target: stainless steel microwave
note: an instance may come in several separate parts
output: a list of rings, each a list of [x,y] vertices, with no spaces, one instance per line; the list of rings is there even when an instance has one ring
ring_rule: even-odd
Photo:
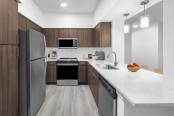
[[[78,38],[58,38],[58,44],[60,49],[77,49],[78,47]]]

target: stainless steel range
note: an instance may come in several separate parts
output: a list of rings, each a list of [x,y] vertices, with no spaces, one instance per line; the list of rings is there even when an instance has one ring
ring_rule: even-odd
[[[64,85],[65,86],[78,85],[78,63],[79,65],[77,58],[60,58],[57,62],[57,85],[62,85],[62,86]]]

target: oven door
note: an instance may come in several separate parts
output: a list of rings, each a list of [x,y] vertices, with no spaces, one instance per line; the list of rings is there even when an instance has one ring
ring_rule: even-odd
[[[78,64],[74,63],[68,63],[70,64],[62,63],[58,63],[57,66],[57,85],[78,85]]]

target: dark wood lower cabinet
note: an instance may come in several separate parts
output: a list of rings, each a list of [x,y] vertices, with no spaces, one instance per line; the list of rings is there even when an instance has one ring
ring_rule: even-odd
[[[46,79],[47,83],[48,84],[56,84],[57,80],[57,67],[56,62],[50,61],[52,62],[48,62],[47,65],[47,81]]]
[[[99,85],[99,80],[97,76],[98,75],[93,74],[92,82],[93,84],[92,83],[93,89],[93,93],[94,99],[98,107],[98,99]]]
[[[99,74],[93,67],[88,64],[88,84],[90,88],[92,94],[97,105],[98,107],[98,98],[99,84]]]
[[[17,46],[5,45],[0,45],[0,116],[18,116],[18,60],[17,51],[18,47]]]
[[[85,62],[79,62],[79,67],[78,76],[78,80],[79,84],[87,84],[87,63]]]

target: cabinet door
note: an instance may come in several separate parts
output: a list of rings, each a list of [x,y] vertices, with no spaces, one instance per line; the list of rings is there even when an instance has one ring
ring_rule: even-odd
[[[86,62],[79,62],[79,67],[78,78],[78,82],[84,84],[88,83],[87,82],[87,80],[86,75],[87,77],[87,71]]]
[[[94,32],[94,37],[93,46],[96,47],[111,47],[111,22],[103,22],[101,23],[100,23],[95,27]]]
[[[0,44],[9,45],[17,45],[18,43],[17,39],[18,29],[18,9],[17,2],[13,0],[1,0],[0,3]]]
[[[77,34],[79,45],[79,47],[83,47],[83,41],[84,35],[83,31],[84,33],[83,29],[78,29],[78,34]]]
[[[42,28],[36,24],[29,20],[27,20],[27,29],[32,29],[39,32],[43,33],[42,30]]]
[[[92,72],[90,72],[89,81],[89,86],[92,94],[92,96],[94,92],[93,91],[93,78],[92,80],[93,76]]]
[[[59,30],[59,38],[65,38],[69,37],[69,35],[68,28],[63,28],[65,29],[62,28],[60,29]]]
[[[18,29],[25,30],[27,29],[27,19],[19,13],[18,14]]]
[[[109,22],[105,22],[107,23],[102,23],[101,25],[101,29],[100,30],[101,32],[100,31],[101,34],[101,47],[111,47],[111,23]]]
[[[56,62],[48,62],[47,69],[47,84],[55,84],[57,80],[57,73]]]
[[[101,25],[99,24],[98,24],[95,29],[95,35],[96,45],[95,43],[96,46],[94,47],[100,47],[100,42],[101,44],[100,39],[101,35],[100,34],[100,29]]]
[[[91,70],[88,70],[88,84],[90,88],[90,89],[92,93],[92,75]]]
[[[93,32],[92,45],[92,47],[96,47],[97,46],[96,43],[96,27],[95,29],[94,27]]]
[[[93,34],[93,30],[91,29],[84,29],[84,34],[83,43],[83,47],[92,47],[92,42]]]
[[[58,43],[57,35],[58,31],[55,29],[44,29],[45,39],[46,37],[46,43],[47,47],[57,47],[58,45],[57,41]]]
[[[93,77],[93,93],[94,99],[98,107],[98,98],[99,84],[99,80],[97,76],[97,75],[94,74]]]
[[[3,116],[18,116],[18,62],[17,49],[19,49],[15,46],[5,45],[0,45],[0,115]]]
[[[68,29],[68,37],[73,38],[77,38],[78,37],[77,34],[78,36],[77,32],[78,33],[77,29]]]

